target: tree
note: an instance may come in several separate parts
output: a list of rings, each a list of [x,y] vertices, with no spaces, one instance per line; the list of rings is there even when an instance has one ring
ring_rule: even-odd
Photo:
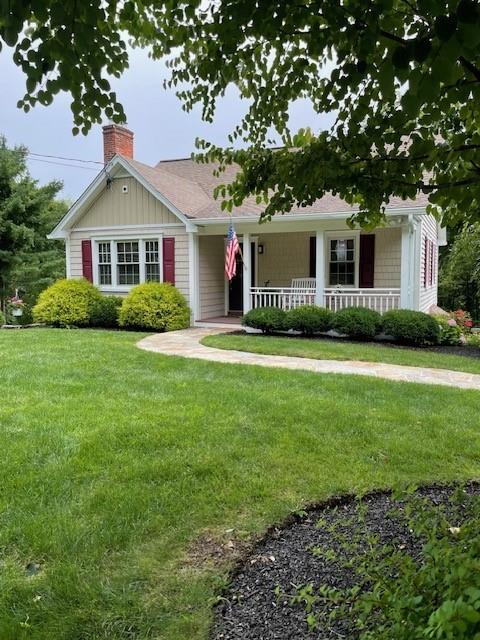
[[[248,112],[231,137],[231,143],[240,140],[248,145],[247,150],[220,149],[199,141],[203,158],[225,164],[236,162],[242,167],[233,185],[220,189],[227,209],[240,204],[248,194],[267,202],[263,218],[310,203],[330,190],[360,208],[354,219],[367,227],[383,220],[383,205],[391,196],[414,197],[418,190],[428,195],[432,211],[442,215],[444,225],[473,220],[478,216],[480,195],[480,0],[315,0],[224,0],[208,4],[200,0],[135,0],[80,3],[75,0],[5,3],[0,21],[0,36],[15,49],[13,58],[26,74],[27,93],[18,105],[27,110],[38,101],[48,105],[59,91],[71,92],[75,129],[87,132],[91,122],[99,122],[104,115],[120,122],[126,117],[105,75],[119,76],[129,64],[124,33],[137,45],[150,47],[154,58],[168,57],[172,75],[166,84],[175,88],[187,111],[200,103],[205,120],[213,120],[216,102],[232,84],[250,104]],[[289,104],[301,97],[310,99],[317,113],[336,112],[336,123],[330,131],[290,133],[287,126]],[[283,147],[275,150],[268,146],[271,129],[276,129]]]
[[[0,137],[0,302],[14,293],[15,288],[19,288],[27,300],[34,301],[40,290],[64,274],[65,261],[63,243],[48,241],[46,236],[64,214],[67,208],[66,204],[54,199],[62,186],[61,182],[52,182],[40,188],[29,175],[26,169],[26,159],[27,149],[23,147],[8,148],[5,138]]]
[[[474,318],[480,318],[480,223],[465,226],[456,237],[441,269],[439,281],[439,303],[449,309],[463,308],[470,312]]]

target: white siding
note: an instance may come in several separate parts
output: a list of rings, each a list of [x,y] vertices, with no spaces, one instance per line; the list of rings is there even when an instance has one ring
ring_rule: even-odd
[[[213,317],[222,316],[225,314],[225,288],[224,265],[224,236],[199,236],[199,272],[200,294],[200,319],[205,319]]]
[[[308,277],[310,264],[310,232],[291,232],[260,235],[258,237],[258,243],[263,245],[264,253],[258,256],[258,286],[262,286],[269,280],[268,286],[291,286],[292,278]]]
[[[381,288],[400,287],[401,261],[401,228],[386,228],[375,230],[375,257],[374,280],[374,287]]]
[[[420,260],[420,280],[417,284],[420,293],[419,298],[419,311],[428,312],[431,306],[437,304],[438,278],[438,229],[436,220],[432,215],[422,217],[421,227]],[[433,284],[425,286],[425,271],[426,267],[425,258],[425,238],[430,239],[434,244],[434,261]]]

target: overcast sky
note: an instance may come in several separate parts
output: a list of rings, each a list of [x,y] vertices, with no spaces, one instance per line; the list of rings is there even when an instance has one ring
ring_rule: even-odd
[[[186,114],[174,93],[163,89],[162,82],[168,72],[162,62],[149,60],[146,51],[136,50],[131,53],[130,68],[121,79],[112,82],[127,115],[129,128],[135,133],[135,158],[147,164],[154,164],[162,159],[188,157],[194,149],[194,141],[197,136],[207,139],[217,144],[227,145],[227,136],[239,121],[246,108],[233,89],[220,103],[214,124],[208,125],[201,121],[199,110]],[[11,59],[11,52],[4,48],[0,54],[0,133],[6,136],[9,145],[25,144],[32,153],[102,161],[102,130],[97,124],[87,136],[73,136],[71,130],[73,125],[68,96],[64,94],[59,97],[48,107],[37,106],[27,114],[16,108],[16,102],[23,96],[25,83],[21,70],[14,65]],[[53,179],[61,179],[64,184],[63,196],[72,200],[76,199],[96,175],[94,170],[48,164],[43,161],[29,159],[29,168],[32,175],[42,184]],[[317,116],[306,101],[300,101],[291,108],[291,125],[293,129],[309,126],[313,129],[328,128],[331,118]]]

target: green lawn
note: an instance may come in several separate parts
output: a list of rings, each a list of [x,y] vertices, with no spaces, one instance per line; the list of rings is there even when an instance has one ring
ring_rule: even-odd
[[[286,336],[281,337],[265,336],[258,334],[219,334],[205,337],[202,341],[204,345],[230,350],[237,350],[263,354],[294,356],[319,359],[342,360],[353,360],[389,363],[412,366],[448,369],[480,374],[480,358],[446,354],[419,349],[396,348],[379,344],[325,339],[309,339]]]
[[[480,466],[480,396],[479,392],[388,382],[371,378],[312,374],[165,357],[134,348],[140,334],[104,331],[26,330],[0,332],[0,448],[2,460],[0,467],[0,636],[1,640],[207,639],[213,598],[226,579],[228,565],[217,561],[201,562],[191,549],[205,535],[225,541],[231,528],[238,540],[260,532],[292,511],[339,492],[358,492],[404,482],[425,482],[478,477]]]

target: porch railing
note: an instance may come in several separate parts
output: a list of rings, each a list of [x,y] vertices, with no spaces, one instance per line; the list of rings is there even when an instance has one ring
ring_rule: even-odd
[[[285,310],[289,310],[296,307],[315,304],[315,298],[316,292],[315,288],[273,287],[252,287],[250,291],[251,301],[251,308],[270,306],[274,306]]]
[[[400,308],[400,288],[342,289],[329,288],[324,291],[325,306],[333,311],[336,311],[348,307],[365,307],[383,313],[392,309]]]
[[[365,307],[384,313],[389,310],[399,308],[400,304],[400,288],[351,289],[329,288],[324,290],[323,305],[334,311],[353,306]],[[250,292],[250,308],[273,306],[288,310],[301,306],[315,304],[316,298],[316,288],[278,287],[251,287]]]

